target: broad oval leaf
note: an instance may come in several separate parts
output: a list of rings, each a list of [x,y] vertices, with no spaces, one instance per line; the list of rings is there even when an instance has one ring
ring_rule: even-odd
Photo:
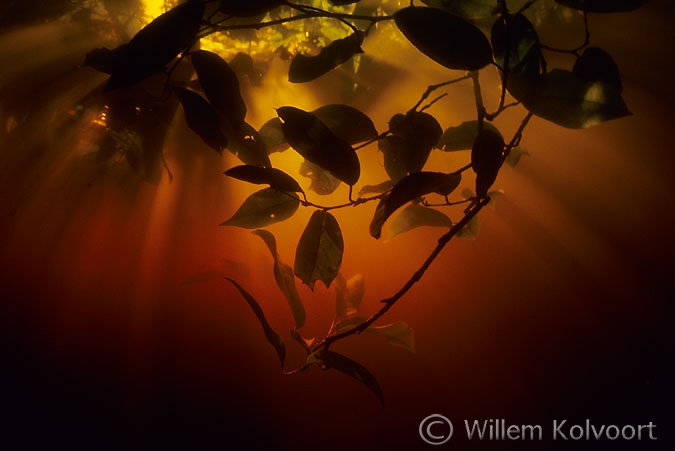
[[[266,188],[250,195],[231,218],[219,225],[237,226],[242,228],[253,229],[259,228],[288,219],[297,211],[300,203],[299,199],[293,195],[271,188]]]
[[[346,281],[339,273],[335,280],[336,298],[336,318],[343,318],[355,315],[358,311],[365,292],[365,282],[362,274],[357,274]]]
[[[476,192],[478,197],[483,198],[487,196],[487,192],[495,180],[503,162],[503,154],[505,147],[505,143],[503,138],[500,134],[488,129],[483,129],[476,138],[471,151],[471,164],[473,169],[476,174]]]
[[[381,389],[375,377],[364,367],[358,363],[340,354],[333,351],[322,350],[312,354],[307,358],[307,363],[312,364],[317,364],[324,369],[335,369],[354,378],[363,384],[376,395],[381,404],[384,405],[384,397]]]
[[[560,4],[575,9],[590,12],[608,13],[615,12],[625,12],[634,10],[645,4],[648,0],[554,0]]]
[[[237,17],[250,17],[262,15],[272,10],[285,2],[281,0],[221,0],[219,9],[223,13]]]
[[[399,29],[414,46],[423,53],[438,63],[450,69],[465,70],[478,70],[492,62],[492,51],[489,42],[483,33],[472,24],[451,13],[434,8],[422,7],[406,7],[394,13],[394,19]]]
[[[393,217],[385,229],[384,236],[385,241],[389,241],[396,236],[422,226],[441,227],[449,228],[452,227],[452,222],[448,216],[441,212],[432,208],[424,207],[416,203],[411,203]]]
[[[239,83],[237,76],[224,59],[214,53],[204,50],[198,50],[191,54],[191,60],[197,74],[198,79],[206,97],[214,108],[230,121],[235,130],[243,125],[247,111],[245,103],[241,95]]]
[[[441,9],[454,14],[465,19],[471,20],[489,17],[498,13],[500,9],[497,1],[493,0],[422,0],[422,2],[431,7]]]
[[[262,167],[250,165],[237,166],[225,171],[225,175],[237,179],[251,183],[258,184],[269,184],[271,188],[274,188],[280,191],[293,192],[304,192],[298,182],[289,175],[279,169],[273,168]]]
[[[296,329],[302,328],[306,320],[306,313],[301,299],[297,291],[293,269],[282,261],[279,256],[277,251],[276,240],[273,234],[269,231],[260,229],[253,232],[261,238],[265,243],[270,251],[274,260],[274,266],[273,270],[276,283],[282,293],[287,301],[296,325]]]
[[[450,127],[444,131],[436,146],[442,150],[448,152],[471,149],[479,133],[479,123],[476,119],[471,121],[467,121],[455,127]],[[499,131],[495,126],[488,122],[483,122],[483,128],[499,133]]]
[[[442,195],[447,195],[456,189],[461,181],[461,174],[455,173],[448,174],[436,172],[417,172],[409,175],[397,183],[387,195],[383,196],[379,202],[370,225],[370,235],[377,239],[380,238],[383,225],[390,216],[399,208],[409,202],[427,194],[434,193]]]
[[[228,142],[227,138],[221,131],[218,115],[212,106],[205,99],[195,92],[185,88],[177,87],[174,90],[183,108],[187,125],[191,129],[208,145],[220,153],[227,147]]]
[[[620,93],[614,85],[598,81],[593,82],[587,81],[570,71],[555,69],[540,77],[537,84],[532,87],[528,96],[522,100],[525,107],[533,114],[567,128],[586,128],[609,120],[631,115]]]
[[[279,117],[274,117],[261,126],[258,132],[267,153],[268,154],[276,152],[282,152],[286,150],[290,147],[287,142],[281,127],[281,121]]]
[[[305,159],[299,168],[299,172],[302,176],[310,178],[310,184],[309,189],[320,195],[328,195],[333,193],[340,185],[341,181],[333,176],[328,172],[317,165]]]
[[[239,158],[244,164],[265,167],[271,167],[271,163],[265,147],[256,130],[246,122],[242,127],[235,129],[228,125],[227,121],[221,121],[221,130],[223,130],[228,138],[228,150]]]
[[[141,81],[151,75],[159,72],[174,58],[180,53],[188,49],[195,40],[201,24],[206,4],[199,0],[191,0],[173,8],[155,19],[138,32],[124,48],[120,55],[120,59],[112,71],[110,78],[104,89],[106,91],[129,86]]]
[[[510,72],[525,76],[535,76],[542,73],[543,57],[541,47],[537,33],[531,22],[522,14],[509,15],[500,16],[495,22],[491,30],[491,41],[496,63],[503,69],[508,69]]]
[[[443,131],[437,120],[432,116],[424,112],[410,111],[406,115],[396,114],[391,118],[389,125],[392,135],[384,138],[380,146],[384,154],[385,168],[392,179],[397,179],[410,173],[422,171],[431,151],[441,137]]]
[[[294,267],[295,274],[307,285],[313,290],[316,280],[322,281],[327,288],[337,276],[341,265],[344,248],[344,243],[341,231],[338,223],[334,216],[327,211],[317,210],[312,215],[299,241],[296,252]]]
[[[263,311],[256,299],[234,280],[228,277],[224,278],[234,285],[253,311],[260,323],[267,340],[275,349],[280,361],[282,369],[284,368],[285,354],[285,346],[283,341],[279,334],[274,331],[269,324],[266,319]]]
[[[346,142],[351,145],[377,138],[378,133],[371,119],[365,114],[359,110],[348,105],[340,104],[330,104],[321,107],[313,111],[313,112],[334,134]]]
[[[572,72],[583,79],[589,82],[599,81],[614,86],[620,94],[622,90],[622,82],[618,67],[610,55],[603,50],[597,47],[588,47],[575,63]]]
[[[314,56],[309,56],[301,54],[295,55],[290,64],[289,71],[289,81],[295,83],[309,82],[327,73],[347,61],[356,54],[363,53],[361,46],[364,35],[362,32],[358,31],[344,38],[335,40],[321,50],[319,54]]]
[[[282,129],[289,144],[301,155],[306,159],[328,171],[334,176],[349,185],[354,185],[360,177],[360,164],[357,154],[351,146],[337,136],[315,115],[294,107],[285,106],[276,110],[282,122]]]
[[[128,44],[123,44],[112,50],[105,47],[95,49],[88,52],[82,64],[84,66],[91,67],[100,72],[111,74],[117,66],[124,63],[125,52]]]

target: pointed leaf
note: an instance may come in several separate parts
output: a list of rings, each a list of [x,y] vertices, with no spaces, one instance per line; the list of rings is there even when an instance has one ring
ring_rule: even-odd
[[[518,164],[520,160],[523,155],[529,155],[529,152],[525,148],[518,146],[513,147],[505,159],[505,163],[506,163],[513,168]]]
[[[479,134],[473,145],[471,153],[471,164],[473,169],[476,174],[476,192],[478,197],[482,198],[487,196],[487,192],[495,180],[503,162],[503,153],[505,145],[502,135],[489,129],[483,129]]]
[[[229,120],[235,130],[244,125],[247,109],[240,92],[239,82],[237,76],[224,59],[214,53],[203,50],[198,50],[191,54],[191,59],[204,93],[213,107]]]
[[[431,151],[441,136],[443,131],[437,120],[432,116],[423,112],[412,111],[404,115],[398,113],[389,120],[389,128],[393,135],[381,139],[379,145],[384,154],[385,168],[392,179],[396,181],[409,173],[421,171],[428,158]]]
[[[287,301],[296,324],[296,329],[302,328],[306,320],[306,313],[301,299],[297,291],[293,269],[288,265],[282,262],[277,252],[276,240],[273,234],[265,230],[255,230],[253,233],[259,236],[265,243],[268,247],[274,260],[274,275],[277,285]]]
[[[259,228],[288,219],[295,213],[299,206],[300,202],[298,198],[273,188],[266,188],[249,196],[231,218],[219,225],[235,226],[250,229],[254,229]]]
[[[331,351],[322,350],[309,356],[307,362],[320,365],[324,369],[335,369],[354,378],[363,384],[376,395],[383,406],[384,404],[384,397],[380,387],[374,376],[364,367],[358,363],[338,353]]]
[[[271,163],[269,157],[260,137],[255,129],[247,123],[237,129],[232,128],[227,121],[221,121],[221,128],[225,133],[228,139],[228,150],[234,154],[245,164],[262,167],[271,167]]]
[[[132,85],[160,71],[174,58],[180,53],[186,50],[194,43],[201,24],[205,8],[205,4],[199,0],[191,0],[173,8],[155,19],[138,32],[131,40],[121,53],[119,62],[115,65],[105,89],[107,91]]]
[[[127,44],[123,44],[112,50],[104,47],[95,49],[87,53],[82,66],[91,67],[103,73],[111,74],[117,66],[124,63],[124,60]]]
[[[370,235],[377,239],[381,236],[382,227],[387,219],[399,208],[409,202],[429,193],[436,193],[442,195],[447,195],[456,189],[461,181],[461,174],[455,173],[448,174],[436,172],[417,172],[409,175],[400,181],[394,186],[389,194],[384,196],[379,202],[370,225]]]
[[[360,47],[363,40],[364,34],[361,32],[355,32],[347,37],[333,41],[326,47],[322,49],[318,55],[312,56],[308,56],[301,54],[297,54],[292,60],[289,69],[289,81],[295,83],[299,83],[311,81],[325,74],[347,61],[356,54],[364,52]]]
[[[465,19],[473,20],[488,17],[499,13],[499,8],[498,3],[494,0],[422,0],[422,2],[431,7],[441,9],[454,14]]]
[[[365,284],[363,276],[359,273],[346,281],[339,273],[335,280],[336,298],[336,318],[343,318],[356,314],[363,299],[365,291]]]
[[[522,100],[525,107],[534,114],[564,127],[571,128],[585,128],[606,121],[630,115],[625,103],[619,92],[614,85],[597,81],[593,82],[587,81],[570,71],[555,69],[540,77],[537,84],[533,86],[528,96]]]
[[[333,193],[340,185],[341,181],[333,176],[327,171],[315,164],[307,160],[304,160],[299,169],[300,174],[305,177],[307,177],[311,180],[309,189],[320,195],[328,195]]]
[[[365,332],[384,335],[389,343],[402,347],[415,354],[415,340],[414,331],[403,321],[381,326],[372,326],[366,329]]]
[[[335,324],[331,335],[336,335],[344,333],[357,327],[366,321],[367,321],[367,318],[360,316],[356,316],[352,315],[347,317],[338,318]]]
[[[221,0],[220,7],[220,11],[225,14],[237,17],[250,17],[262,15],[268,12],[284,3],[282,0]]]
[[[483,33],[472,24],[451,13],[434,8],[420,7],[406,7],[394,13],[394,19],[399,29],[414,46],[423,53],[438,63],[450,69],[463,70],[479,70],[492,62],[492,51],[489,42]]]
[[[359,110],[348,105],[338,104],[331,104],[320,107],[312,112],[332,131],[332,132],[346,142],[351,145],[377,138],[378,133],[371,119]]]
[[[285,346],[281,337],[270,326],[266,319],[262,309],[259,304],[251,294],[250,294],[234,280],[229,278],[224,278],[234,285],[253,311],[261,325],[267,341],[274,347],[279,357],[282,369],[284,368],[285,354]]]
[[[328,171],[334,176],[349,185],[354,185],[360,177],[360,165],[357,154],[350,145],[338,137],[315,115],[297,108],[286,106],[276,110],[282,122],[282,129],[289,144],[301,155],[306,159]]]
[[[183,108],[187,125],[191,129],[210,147],[220,153],[226,148],[228,143],[227,139],[220,129],[220,124],[217,113],[213,108],[205,99],[195,92],[185,88],[176,87],[174,90]]]
[[[588,47],[575,63],[572,72],[588,82],[599,81],[614,86],[619,93],[622,91],[622,83],[618,67],[610,55],[603,50],[597,47]]]
[[[318,210],[313,213],[299,241],[296,252],[294,268],[295,274],[313,290],[315,281],[320,280],[328,287],[338,274],[342,261],[344,246],[342,234],[337,220],[328,211]]]
[[[458,126],[447,128],[436,145],[436,147],[444,151],[448,152],[471,149],[478,135],[479,129],[479,124],[477,120],[473,120],[464,122]],[[483,127],[498,133],[500,132],[495,126],[488,122],[484,122]]]
[[[381,194],[389,190],[394,186],[394,183],[391,179],[376,185],[366,185],[361,188],[359,192],[359,196],[362,196],[370,194]]]
[[[448,228],[452,227],[452,221],[443,213],[435,209],[424,207],[416,203],[412,203],[396,214],[385,230],[385,241],[389,241],[394,237],[418,227],[426,226],[439,227],[444,227]]]
[[[289,148],[288,142],[287,142],[281,127],[281,122],[279,117],[274,117],[265,123],[258,132],[264,146],[266,152],[269,154],[276,152],[282,152]]]
[[[543,59],[541,47],[537,33],[531,22],[523,14],[503,15],[498,18],[491,29],[491,41],[496,63],[503,69],[507,69],[512,73],[530,76],[542,74],[542,63]]]
[[[554,0],[560,4],[575,9],[590,12],[608,13],[615,12],[625,12],[634,10],[645,4],[648,0]]]
[[[304,192],[298,182],[289,175],[279,169],[273,168],[268,168],[250,165],[241,165],[225,171],[225,175],[237,179],[256,184],[268,184],[272,187],[280,191],[295,192]]]

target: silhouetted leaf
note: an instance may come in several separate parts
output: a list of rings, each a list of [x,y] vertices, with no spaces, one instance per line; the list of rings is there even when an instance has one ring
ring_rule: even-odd
[[[338,222],[328,211],[317,210],[312,215],[299,241],[296,252],[294,267],[295,274],[307,285],[313,290],[315,281],[320,280],[328,287],[338,274],[342,261],[344,246],[342,235]]]
[[[445,10],[462,18],[470,20],[484,18],[497,14],[499,11],[498,3],[494,0],[422,0],[422,2],[431,7]]]
[[[299,206],[300,202],[298,198],[272,188],[266,188],[255,193],[248,197],[232,217],[220,225],[224,225],[235,226],[250,229],[254,229],[259,228],[288,219],[295,213]]]
[[[366,332],[384,335],[389,343],[396,345],[408,350],[413,353],[415,353],[415,340],[414,331],[404,322],[401,321],[390,324],[381,326],[371,326],[364,331]]]
[[[416,203],[411,203],[398,213],[394,217],[385,229],[384,238],[387,241],[398,235],[422,226],[443,227],[449,228],[452,227],[452,221],[443,213],[435,209],[424,207]]]
[[[534,27],[528,19],[521,14],[505,15],[499,17],[494,24],[491,31],[491,41],[496,63],[502,68],[518,74],[537,76],[542,72],[541,68],[543,59],[539,38]]]
[[[360,273],[346,280],[339,274],[335,279],[336,299],[336,318],[345,318],[356,314],[363,299],[365,291],[365,284],[363,276]]]
[[[284,135],[281,125],[281,121],[279,117],[274,117],[268,121],[259,129],[258,133],[262,141],[266,151],[269,154],[276,152],[282,152],[290,147]]]
[[[223,149],[227,147],[228,141],[220,128],[220,124],[217,113],[211,105],[203,98],[195,92],[185,88],[177,87],[173,89],[182,105],[187,125],[191,129],[210,147],[221,153]]]
[[[630,114],[620,94],[613,85],[597,81],[592,83],[569,71],[556,69],[544,74],[532,88],[527,97],[521,99],[524,105],[531,113],[567,128],[585,128],[609,120],[626,116]]]
[[[224,278],[234,285],[253,311],[261,325],[267,341],[274,347],[279,357],[282,369],[284,368],[285,354],[285,346],[282,339],[270,326],[266,319],[262,309],[259,304],[251,294],[250,294],[234,280],[228,277]]]
[[[235,73],[219,55],[205,50],[199,50],[191,53],[191,59],[204,93],[211,104],[216,110],[229,120],[235,130],[244,125],[247,109],[240,92],[239,82]]]
[[[310,56],[299,54],[295,55],[290,64],[289,71],[289,81],[295,83],[299,83],[311,81],[321,76],[337,67],[347,61],[354,55],[364,51],[360,47],[365,34],[358,31],[345,38],[335,40],[326,47],[322,49],[318,55]]]
[[[352,4],[359,2],[361,0],[329,0],[331,4],[338,6],[340,6]]]
[[[396,183],[405,177],[408,173],[408,166],[406,157],[409,153],[409,147],[402,137],[389,135],[384,137],[378,141],[378,149],[382,152],[383,156],[385,170],[392,182]]]
[[[405,204],[420,197],[430,193],[436,193],[445,196],[455,190],[461,181],[461,174],[455,173],[448,174],[436,172],[417,172],[409,175],[397,183],[392,189],[388,195],[384,195],[379,202],[370,225],[370,235],[377,239],[381,236],[382,227],[387,219],[399,208]]]
[[[104,90],[106,91],[132,85],[159,71],[181,52],[186,50],[192,45],[199,30],[206,4],[198,0],[191,0],[173,8],[155,19],[138,32],[119,54],[120,59],[111,72],[111,76]]]
[[[587,47],[581,56],[577,60],[573,68],[573,73],[580,77],[586,81],[591,82],[599,81],[614,86],[619,93],[622,91],[622,83],[618,67],[608,53],[597,47]]]
[[[282,129],[289,144],[301,155],[306,159],[328,171],[334,176],[349,185],[354,185],[360,177],[360,165],[357,154],[350,145],[338,137],[315,115],[297,108],[286,106],[276,110],[282,122]]]
[[[279,169],[273,168],[268,168],[250,165],[241,165],[225,171],[225,175],[237,179],[256,184],[268,184],[272,187],[280,191],[295,192],[304,192],[298,182],[289,175]]]
[[[305,159],[299,168],[299,172],[302,176],[310,178],[311,182],[310,183],[309,189],[320,195],[328,195],[333,193],[340,185],[341,181],[317,165]]]
[[[588,12],[598,12],[603,13],[632,11],[645,4],[648,0],[554,0],[560,4],[578,10],[584,10]]]
[[[226,123],[221,122],[221,130],[224,130],[228,139],[228,149],[240,159],[244,164],[265,167],[271,167],[271,163],[269,157],[260,137],[255,129],[247,123],[244,123],[243,126],[236,130],[231,127],[228,127]]]
[[[124,62],[124,55],[126,50],[127,44],[123,44],[112,50],[104,47],[95,49],[87,53],[82,66],[91,67],[103,73],[112,74],[116,67]]]
[[[265,243],[268,247],[274,259],[274,275],[277,285],[287,301],[296,324],[296,329],[302,328],[305,324],[306,316],[305,310],[301,299],[297,291],[293,269],[282,261],[279,256],[277,251],[276,240],[273,234],[266,230],[255,230],[253,233],[259,236]]]
[[[479,134],[473,145],[471,153],[471,164],[473,169],[476,174],[476,192],[479,198],[487,197],[487,191],[496,179],[498,173],[503,161],[503,152],[506,144],[500,133],[487,129],[483,129]]]
[[[432,149],[437,143],[443,132],[437,120],[432,116],[423,112],[412,111],[405,114],[396,114],[389,120],[389,128],[392,134],[381,139],[378,145],[383,153],[385,168],[389,176],[396,182],[409,173],[421,171],[424,166]]]
[[[284,3],[282,0],[221,0],[220,5],[220,11],[228,15],[239,17],[249,17],[262,15],[268,12]]]
[[[371,119],[359,110],[348,105],[340,104],[329,104],[312,111],[333,133],[344,141],[351,145],[377,138],[378,133]]]
[[[399,29],[414,46],[423,53],[438,63],[450,69],[465,70],[477,70],[491,63],[492,59],[492,51],[489,42],[485,36],[477,27],[455,15],[445,11],[434,8],[422,7],[406,7],[394,13],[394,19]]]
[[[366,185],[361,188],[359,192],[359,196],[363,196],[369,194],[380,194],[386,192],[394,186],[394,180],[388,180],[376,185]]]
[[[382,405],[384,405],[384,397],[380,387],[377,381],[371,373],[364,367],[358,363],[338,353],[331,351],[321,350],[321,351],[310,355],[307,360],[307,363],[320,365],[324,370],[329,369],[335,369],[348,375],[354,378],[363,384],[377,396]]]
[[[477,120],[473,120],[464,122],[458,126],[447,128],[436,145],[440,149],[447,152],[471,149],[478,135],[479,128],[479,124]],[[489,129],[497,133],[500,131],[495,126],[488,122],[484,122],[483,125],[484,129]]]
[[[523,155],[529,155],[529,152],[525,148],[518,146],[513,147],[505,159],[505,163],[512,167],[514,167],[518,164],[520,160]]]

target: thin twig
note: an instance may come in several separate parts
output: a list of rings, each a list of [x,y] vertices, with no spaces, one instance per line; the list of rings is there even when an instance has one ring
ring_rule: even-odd
[[[431,93],[438,89],[442,87],[462,81],[468,79],[472,75],[468,74],[465,76],[438,84],[428,86],[428,87],[419,100],[410,110],[409,112],[416,111],[419,106],[429,97]]]

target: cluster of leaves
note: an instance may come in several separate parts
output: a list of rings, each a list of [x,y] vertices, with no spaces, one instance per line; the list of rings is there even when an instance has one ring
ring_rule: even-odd
[[[403,322],[377,327],[372,324],[409,290],[452,237],[475,235],[477,214],[490,200],[490,190],[504,162],[514,165],[524,152],[519,145],[528,120],[534,115],[568,128],[582,128],[630,114],[621,96],[621,81],[616,64],[606,52],[587,43],[577,49],[549,49],[541,43],[534,25],[525,15],[527,6],[512,14],[505,1],[427,0],[427,6],[406,6],[390,16],[367,17],[335,13],[280,0],[234,1],[188,0],[151,22],[126,43],[113,50],[97,49],[88,54],[86,64],[110,75],[105,91],[123,91],[154,74],[166,73],[166,92],[181,103],[187,125],[210,147],[220,153],[227,148],[244,163],[225,172],[229,177],[265,187],[249,196],[223,225],[252,229],[265,243],[273,256],[275,281],[287,301],[296,323],[292,335],[309,354],[302,370],[312,365],[336,369],[359,379],[383,401],[382,393],[375,379],[363,366],[329,349],[333,342],[363,331],[383,334],[391,341],[413,350],[413,333]],[[219,54],[193,49],[201,36],[228,30],[228,19],[256,17],[250,28],[277,25],[291,21],[325,17],[347,24],[352,32],[328,45],[315,55],[296,54],[289,65],[290,82],[309,82],[332,70],[359,53],[371,27],[362,30],[355,25],[390,20],[416,49],[447,69],[466,72],[462,77],[430,87],[411,110],[392,115],[385,131],[378,132],[370,117],[349,105],[333,104],[309,112],[290,105],[278,107],[276,116],[257,130],[246,122],[247,108],[240,93],[237,75]],[[368,318],[356,314],[363,294],[363,280],[358,277],[345,281],[340,274],[345,242],[333,210],[360,205],[377,200],[369,231],[372,238],[381,238],[384,225],[393,217],[390,234],[398,234],[422,225],[447,228],[431,256],[396,295],[383,301],[383,307]],[[477,118],[444,129],[434,116],[424,111],[438,100],[421,106],[432,92],[449,84],[467,80],[473,82]],[[310,340],[299,334],[307,319],[296,285],[296,278],[313,290],[317,280],[336,289],[336,320],[322,340]],[[306,160],[299,171],[313,180],[309,189],[319,195],[332,193],[342,182],[349,187],[349,199],[345,204],[326,206],[311,202],[300,184],[291,175],[271,166],[269,154],[291,148]],[[263,228],[292,217],[301,205],[314,210],[298,241],[293,268],[283,262],[278,253],[274,236]],[[363,186],[356,200],[351,195],[363,172],[358,150],[375,143],[382,155],[388,179],[375,186]],[[483,105],[478,73],[491,65],[500,72],[503,87],[499,107],[489,114]],[[433,150],[448,152],[470,150],[470,164],[450,172],[438,172],[424,169]],[[559,4],[588,13],[632,10],[645,1],[556,0]],[[229,279],[255,312],[270,343],[275,347],[285,371],[285,341],[270,327],[258,302],[236,281]],[[510,106],[519,104],[527,110],[523,123],[508,142],[491,122]],[[571,69],[548,69],[544,52],[548,50],[577,54],[577,60]],[[172,79],[173,69],[186,59],[196,75],[196,83]],[[465,193],[451,200],[468,168],[475,172],[475,192]],[[265,22],[266,13],[282,6],[294,9],[300,14]],[[464,205],[463,216],[456,223],[438,208]],[[477,19],[487,19],[493,24],[487,34],[473,23]],[[337,6],[358,1],[330,1]],[[515,100],[507,105],[507,93]],[[239,22],[231,28],[243,28]]]

